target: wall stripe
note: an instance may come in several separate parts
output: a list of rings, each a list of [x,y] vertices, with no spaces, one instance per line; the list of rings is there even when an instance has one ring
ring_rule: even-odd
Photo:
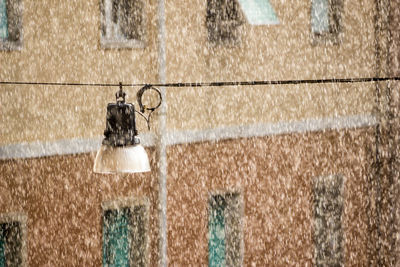
[[[376,125],[378,121],[376,117],[372,115],[354,115],[354,116],[314,119],[310,119],[299,121],[288,122],[266,123],[247,125],[218,127],[213,129],[166,132],[166,139],[167,145],[173,145],[197,142],[216,141],[225,139],[244,138],[257,137],[282,134],[310,132],[335,129],[358,128]],[[52,142],[43,142],[23,143],[0,146],[0,159],[23,158],[28,158],[57,155],[85,153],[96,151],[100,146],[102,137],[87,139],[72,139],[60,140]],[[156,136],[152,133],[140,134],[142,144],[147,147],[154,146],[156,142]]]

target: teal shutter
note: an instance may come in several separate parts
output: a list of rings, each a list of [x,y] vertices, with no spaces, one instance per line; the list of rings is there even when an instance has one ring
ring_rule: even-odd
[[[0,267],[5,267],[5,261],[6,263],[5,256],[5,237],[2,225],[0,225]]]
[[[329,0],[312,0],[311,17],[311,29],[313,33],[320,33],[329,32]]]
[[[130,214],[129,209],[123,209],[121,210],[108,210],[105,212],[103,228],[103,265],[108,267],[115,266],[121,267],[130,266],[130,233],[129,220]]]
[[[279,21],[275,13],[273,8],[268,0],[238,0],[239,3],[246,17],[249,24],[254,25],[262,25],[275,24],[279,24]]]
[[[0,39],[8,39],[8,25],[7,12],[6,1],[8,0],[0,0]]]
[[[209,231],[209,266],[226,266],[226,260],[225,255],[226,251],[225,244],[225,216],[224,216],[226,204],[221,197],[216,196],[212,199],[210,204]]]

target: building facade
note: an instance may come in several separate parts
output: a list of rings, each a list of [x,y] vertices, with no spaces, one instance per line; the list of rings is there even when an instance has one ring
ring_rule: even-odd
[[[373,77],[393,77],[398,75],[399,41],[398,13],[400,2],[384,0],[350,1],[335,0],[259,1],[175,0],[171,1],[119,0],[64,1],[0,0],[0,101],[1,105],[0,154],[0,261],[36,266],[111,266],[118,265],[151,266],[167,262],[172,266],[204,265],[217,266],[303,266],[333,264],[352,266],[392,265],[397,263],[398,201],[398,82],[394,80],[350,82],[355,79]],[[114,101],[115,86],[93,86],[89,84],[143,84],[224,81],[294,81],[288,84],[190,87],[168,87],[163,89],[165,110],[156,112],[149,132],[144,121],[137,119],[140,135],[150,157],[152,171],[144,174],[104,175],[92,173],[95,151],[99,148],[105,126],[105,104]],[[139,87],[124,87],[131,102]],[[163,238],[163,208],[166,204],[166,239]],[[321,82],[325,79],[349,79],[349,82]],[[14,84],[7,81],[35,82],[48,84]],[[166,203],[161,200],[165,189]],[[167,183],[163,189],[162,174]],[[168,167],[160,171],[163,162]],[[61,86],[48,83],[70,84]]]

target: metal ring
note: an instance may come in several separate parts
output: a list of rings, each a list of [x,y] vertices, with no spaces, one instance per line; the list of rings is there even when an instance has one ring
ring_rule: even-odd
[[[139,105],[140,109],[140,113],[141,111],[142,113],[146,110],[154,111],[156,109],[161,106],[162,101],[162,97],[161,92],[158,88],[154,87],[151,85],[146,85],[140,89],[137,93],[137,101]],[[154,90],[158,93],[159,97],[159,103],[154,107],[149,107],[151,108],[146,107],[146,109],[142,103],[142,97],[143,93],[147,90]]]

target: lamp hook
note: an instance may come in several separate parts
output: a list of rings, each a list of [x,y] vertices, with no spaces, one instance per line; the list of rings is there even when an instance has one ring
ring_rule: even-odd
[[[116,99],[117,103],[125,103],[125,100],[126,94],[123,90],[122,82],[120,82],[119,85],[119,90],[116,94]]]
[[[158,108],[159,108],[162,102],[162,98],[161,91],[157,88],[151,85],[151,84],[147,84],[141,88],[137,93],[137,101],[139,105],[140,111],[138,111],[134,110],[145,119],[147,123],[148,127],[149,131],[150,129],[150,117],[153,112]],[[153,90],[157,92],[159,99],[159,101],[157,105],[153,107],[149,107],[145,105],[143,105],[142,100],[143,95],[146,90]],[[148,116],[146,117],[144,114],[144,113],[147,109],[149,112]]]

